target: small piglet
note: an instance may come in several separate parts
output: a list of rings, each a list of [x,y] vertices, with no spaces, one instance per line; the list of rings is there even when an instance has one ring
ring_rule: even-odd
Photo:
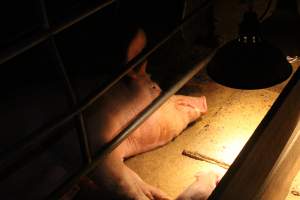
[[[199,172],[195,175],[196,180],[181,193],[176,199],[177,200],[206,200],[210,195],[217,185],[221,178],[223,173],[221,172],[210,171],[206,172],[203,171]]]
[[[155,112],[125,140],[110,154],[104,159],[94,172],[92,178],[103,199],[135,199],[139,200],[158,199],[170,199],[168,196],[158,189],[146,183],[133,171],[124,164],[124,159],[137,154],[142,153],[163,145],[169,142],[186,128],[189,123],[197,119],[207,111],[206,97],[193,97],[178,95],[174,95]],[[126,78],[113,87],[113,88],[89,108],[85,114],[87,128],[89,135],[89,141],[92,147],[93,153],[103,145],[112,140],[129,122],[161,93],[160,87],[154,82],[150,78],[146,71],[146,67],[147,63],[145,61],[140,67],[138,71],[131,71]],[[127,56],[128,61],[137,55],[144,47],[146,43],[146,37],[143,31],[139,30],[128,47]]]

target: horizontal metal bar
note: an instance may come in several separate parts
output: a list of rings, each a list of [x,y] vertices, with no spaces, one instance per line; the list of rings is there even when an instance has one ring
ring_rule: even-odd
[[[46,40],[49,36],[57,34],[62,31],[76,23],[84,19],[102,9],[110,5],[116,1],[117,0],[107,0],[107,1],[103,3],[104,2],[99,3],[96,5],[91,5],[83,11],[76,15],[68,17],[57,25],[55,25],[49,29],[42,29],[35,34],[31,36],[24,39],[13,46],[10,47],[5,49],[0,52],[0,64],[1,64],[9,60],[35,46]]]
[[[130,62],[125,66],[125,70],[118,76],[113,78],[113,81],[106,85],[104,88],[102,87],[96,91],[96,94],[93,94],[80,104],[73,111],[66,115],[62,116],[56,120],[53,121],[49,124],[39,129],[33,133],[27,138],[17,144],[12,146],[3,153],[1,154],[0,158],[5,161],[0,167],[0,180],[6,177],[15,170],[13,166],[20,166],[19,161],[24,157],[28,157],[27,155],[42,143],[50,137],[52,132],[73,119],[76,116],[85,110],[89,106],[105,93],[131,70],[140,64],[149,56],[155,51],[163,45],[179,31],[185,23],[189,21],[195,14],[210,2],[210,0],[208,0],[196,9],[187,17],[169,34],[151,49],[141,54],[136,57]],[[161,103],[157,105],[161,105]]]
[[[43,25],[45,29],[49,29],[50,27],[49,19],[48,18],[47,11],[45,3],[45,0],[39,0],[40,6],[40,10],[41,8],[40,12],[42,13],[40,13],[42,17],[41,17],[44,24]]]
[[[37,45],[46,40],[50,35],[50,33],[43,30],[38,31],[36,34],[29,37],[20,42],[19,42],[15,45],[5,49],[4,50],[0,52],[0,64],[2,64],[13,58],[18,55],[19,55],[24,52]]]
[[[92,5],[87,8],[79,15],[73,16],[74,17],[70,16],[67,20],[67,18],[61,23],[53,28],[52,31],[53,34],[57,34],[62,31],[78,22],[99,11],[117,1],[118,0],[107,0],[103,3],[104,2],[98,3],[95,4],[97,5]]]
[[[70,179],[65,183],[65,187],[67,188],[71,187],[74,183],[78,182],[81,176],[86,175],[92,170],[100,163],[102,158],[109,154],[112,151],[136,129],[153,113],[173,95],[181,88],[195,75],[207,65],[207,64],[212,58],[217,50],[218,49],[214,49],[207,57],[203,59],[184,75],[182,76],[180,80],[175,83],[171,88],[164,92],[158,97],[149,105],[137,116],[135,118],[126,128],[122,131],[109,143],[103,148],[97,152],[97,154],[94,160],[90,165],[85,167],[81,172]],[[63,193],[59,190],[54,192],[53,196],[51,196],[51,199],[56,199]],[[63,190],[65,189],[60,189]]]

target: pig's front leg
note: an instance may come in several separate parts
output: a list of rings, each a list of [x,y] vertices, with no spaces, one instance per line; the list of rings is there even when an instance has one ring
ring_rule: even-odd
[[[158,200],[165,199],[169,199],[165,194],[158,189],[145,183],[140,177],[123,163],[123,158],[135,155],[139,153],[145,152],[165,144],[181,133],[184,128],[186,128],[189,123],[199,118],[201,114],[207,112],[206,97],[193,97],[178,95],[174,95],[138,128],[100,164],[94,173],[93,179],[97,185],[101,188],[101,193],[110,198],[105,199],[117,199],[110,197],[114,196],[118,199],[127,199],[146,200],[153,199]]]
[[[100,190],[101,195],[107,199],[138,200],[169,200],[170,198],[160,190],[146,183],[133,171],[125,165],[121,157],[118,148],[107,157],[103,161],[96,169],[93,174],[92,178],[97,185]]]

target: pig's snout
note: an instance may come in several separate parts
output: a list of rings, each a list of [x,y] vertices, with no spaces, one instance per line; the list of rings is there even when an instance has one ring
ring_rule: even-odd
[[[151,89],[152,91],[151,92],[153,96],[154,98],[155,96],[155,98],[159,96],[162,90],[161,89],[158,85],[157,83],[153,82],[152,83]]]

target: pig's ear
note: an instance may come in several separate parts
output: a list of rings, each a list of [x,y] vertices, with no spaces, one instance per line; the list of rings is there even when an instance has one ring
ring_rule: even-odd
[[[141,29],[139,29],[136,33],[132,40],[131,41],[128,47],[127,52],[127,62],[128,62],[138,55],[143,49],[146,45],[146,37],[145,32]]]
[[[141,65],[138,73],[140,76],[144,76],[148,75],[146,71],[147,63],[147,61],[144,61]]]
[[[135,71],[134,73],[134,70],[130,70],[132,71],[128,72],[128,74],[127,74],[130,78],[135,79],[139,78],[138,77],[138,75]]]
[[[146,73],[147,61],[145,61],[140,65],[142,66],[138,67],[138,71],[136,72],[135,70],[131,70],[128,74],[128,76],[134,79],[135,79],[139,78],[137,77],[148,76],[147,71]]]
[[[138,55],[143,49],[145,47],[147,40],[146,42],[146,37],[145,33],[142,29],[138,29],[134,37],[130,43],[127,50],[127,62],[128,62]],[[146,75],[146,70],[147,62],[145,61],[141,66],[138,71],[138,72],[133,71],[135,70],[131,70],[128,74],[128,76],[134,79],[136,79],[141,75]]]

